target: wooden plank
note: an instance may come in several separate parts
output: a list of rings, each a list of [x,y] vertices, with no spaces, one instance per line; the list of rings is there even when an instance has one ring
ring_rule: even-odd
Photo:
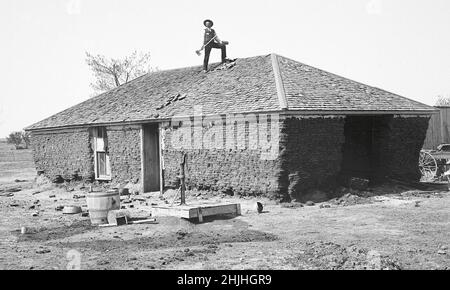
[[[432,133],[432,129],[430,128],[431,126],[431,120],[430,120],[426,135],[425,140],[424,138],[424,143],[422,147],[424,149],[431,149],[433,148],[429,148],[430,141],[429,143],[429,141],[431,137],[430,137]]]
[[[433,145],[432,149],[436,149],[438,145],[442,142],[441,135],[441,116],[442,115],[438,114],[432,117],[434,117],[434,125],[433,123],[434,131],[434,137],[432,147]]]
[[[88,130],[95,128],[96,127],[89,127],[91,128],[86,127],[84,127],[79,128],[72,128],[48,130],[40,131],[29,131],[34,133],[32,134],[35,135],[46,135],[50,133],[53,134],[61,134],[72,133],[85,132]]]
[[[140,132],[140,146],[141,172],[140,180],[142,192],[145,192],[145,183],[144,174],[145,170],[144,155],[144,125],[141,125]]]
[[[443,136],[442,143],[450,143],[450,135],[449,131],[450,117],[450,108],[441,108],[441,109],[443,113],[443,122],[442,120],[443,128]]]
[[[122,131],[131,129],[135,129],[137,130],[141,129],[141,125],[140,124],[128,125],[116,124],[118,125],[110,124],[112,125],[108,125],[107,128],[108,131]]]
[[[152,216],[172,216],[189,219],[198,218],[203,219],[203,217],[227,214],[241,215],[241,209],[240,204],[219,204],[217,205],[191,205],[175,206],[171,207],[167,206],[156,206],[152,208]]]
[[[203,216],[203,217],[208,216],[220,215],[225,214],[236,214],[237,212],[237,208],[236,204],[227,204],[225,205],[209,206],[205,206],[199,207]],[[189,214],[190,218],[196,218],[198,217],[198,213],[197,208],[192,208],[194,209],[189,210]]]
[[[429,123],[428,129],[426,135],[423,146],[424,149],[436,149],[438,145],[442,143],[443,142],[442,135],[444,135],[442,130],[440,129],[442,128],[441,123],[441,113],[437,114],[435,114],[431,116]],[[444,108],[439,108],[439,110],[443,109]],[[448,120],[447,123],[448,125]]]
[[[241,205],[240,204],[236,204],[236,215],[241,215]]]
[[[441,108],[440,110],[440,114],[439,112],[440,118],[440,142],[443,142],[444,138],[444,120],[443,122],[444,116],[444,112]]]
[[[202,209],[200,206],[198,209],[197,207],[197,214],[198,220],[201,224],[203,222],[203,218]]]
[[[160,190],[160,162],[158,125],[144,125],[142,132],[142,153],[143,163],[142,167],[143,173],[143,188],[144,192],[156,191]]]
[[[162,143],[162,135],[163,125],[164,124],[160,123],[158,125],[158,138],[159,146],[158,150],[159,158],[159,171],[160,195],[162,196],[164,193],[163,165]]]
[[[190,219],[189,210],[179,208],[175,207],[153,207],[152,210],[152,216],[172,216],[176,217]]]
[[[439,113],[438,115],[434,116],[433,121],[433,132],[434,136],[433,136],[431,149],[436,149],[437,147],[441,142],[441,133],[440,128],[441,118]]]

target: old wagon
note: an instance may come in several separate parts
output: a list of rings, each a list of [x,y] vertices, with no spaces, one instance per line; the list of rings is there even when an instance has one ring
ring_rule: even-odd
[[[421,174],[421,181],[424,182],[445,181],[449,181],[449,174],[447,174],[450,168],[450,144],[442,144],[437,146],[437,150],[421,150],[419,160],[419,167]]]

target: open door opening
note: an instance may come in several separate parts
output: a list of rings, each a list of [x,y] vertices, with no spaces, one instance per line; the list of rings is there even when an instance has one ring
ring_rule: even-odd
[[[156,124],[151,124],[147,125],[142,125],[142,171],[143,191],[147,192],[160,191],[160,156],[159,152],[160,148],[159,140],[158,125]]]
[[[345,141],[343,148],[343,157],[341,169],[341,175],[345,180],[350,177],[356,177],[368,179],[374,184],[378,182],[385,172],[381,161],[383,147],[389,133],[389,125],[392,115],[382,115],[378,116],[346,116],[344,129]]]

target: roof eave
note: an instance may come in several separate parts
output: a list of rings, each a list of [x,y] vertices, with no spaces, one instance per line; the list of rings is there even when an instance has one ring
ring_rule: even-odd
[[[436,110],[290,110],[286,113],[300,115],[431,115],[436,114],[440,111]]]
[[[227,113],[230,114],[252,114],[277,113],[281,115],[430,115],[437,114],[440,110],[374,110],[370,111],[358,110],[276,110],[272,111],[257,111],[243,112]],[[188,115],[184,116],[179,116],[167,118],[151,119],[135,120],[129,121],[111,122],[80,124],[62,126],[39,128],[26,128],[23,130],[30,132],[39,132],[60,130],[67,129],[88,128],[92,127],[111,126],[130,125],[134,125],[165,122],[173,120],[178,120],[188,118],[193,116]],[[212,115],[201,115],[204,117],[213,116],[217,116],[217,114]],[[226,115],[226,113],[218,115]]]

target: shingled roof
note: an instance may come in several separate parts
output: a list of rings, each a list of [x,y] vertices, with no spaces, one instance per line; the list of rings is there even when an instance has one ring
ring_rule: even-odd
[[[275,54],[237,59],[235,64],[221,70],[218,64],[211,64],[212,70],[203,74],[201,66],[183,68],[149,73],[112,90],[85,101],[28,127],[26,130],[48,129],[53,128],[115,123],[122,123],[168,119],[176,115],[192,116],[194,105],[201,105],[203,115],[234,113],[246,113],[288,111],[299,113],[331,114],[336,113],[342,114],[359,112],[366,113],[374,112],[397,113],[433,113],[435,109],[429,106],[374,87],[362,84]]]

